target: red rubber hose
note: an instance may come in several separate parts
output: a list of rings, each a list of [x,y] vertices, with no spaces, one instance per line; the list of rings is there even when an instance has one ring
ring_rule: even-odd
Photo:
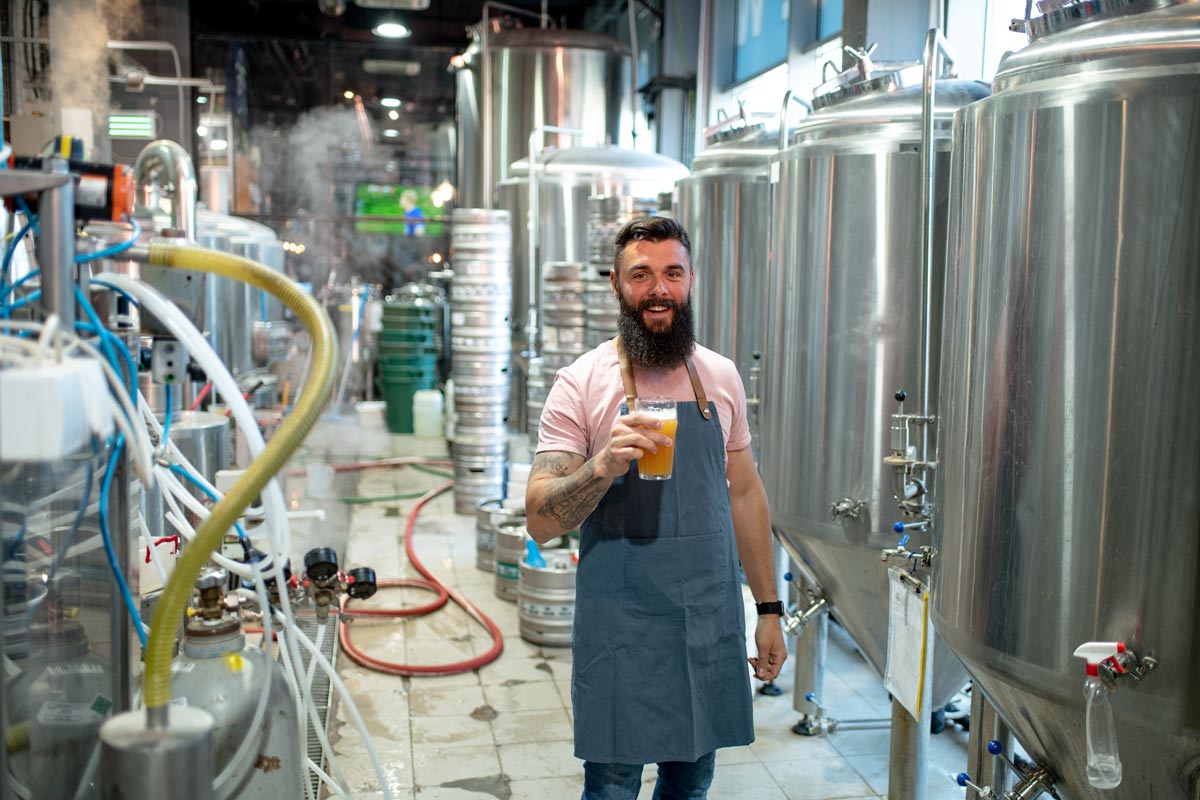
[[[350,611],[350,598],[343,596],[339,618],[339,638],[341,646],[350,659],[361,666],[388,674],[404,676],[423,675],[427,676],[456,674],[480,668],[498,658],[503,649],[503,636],[494,622],[456,589],[443,583],[427,569],[416,556],[413,539],[417,518],[424,505],[451,488],[454,481],[448,481],[429,491],[417,501],[408,518],[405,533],[405,549],[407,557],[414,567],[427,580],[411,579],[385,581],[378,584],[380,589],[401,586],[425,589],[437,593],[438,597],[424,606],[404,609],[365,609]],[[442,665],[411,665],[385,661],[367,655],[354,646],[350,637],[350,628],[343,620],[343,615],[382,617],[406,617],[435,610],[446,603],[447,598],[451,599],[488,631],[492,638],[492,646],[485,654],[466,660]]]
[[[204,400],[212,390],[212,382],[207,382],[190,405],[189,410],[194,411],[198,410]]]

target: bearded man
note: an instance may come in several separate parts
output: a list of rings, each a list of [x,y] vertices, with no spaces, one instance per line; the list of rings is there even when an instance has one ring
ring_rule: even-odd
[[[716,748],[746,745],[754,740],[743,606],[737,567],[739,557],[757,606],[756,656],[748,659],[759,680],[775,679],[786,657],[774,571],[767,499],[751,453],[744,387],[732,361],[695,343],[691,299],[694,278],[687,232],[670,218],[648,217],[632,220],[617,235],[612,283],[621,307],[619,335],[560,370],[545,403],[526,499],[527,528],[540,543],[579,527],[581,534],[573,640],[572,695],[576,757],[585,761],[583,800],[621,800],[637,798],[644,764],[659,765],[654,799],[705,798],[713,777]],[[673,443],[659,417],[634,410],[638,396],[675,399],[677,419],[673,473],[669,480],[640,480],[637,461]]]

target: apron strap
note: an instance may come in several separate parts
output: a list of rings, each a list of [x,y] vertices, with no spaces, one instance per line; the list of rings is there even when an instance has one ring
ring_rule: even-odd
[[[618,335],[614,341],[619,363],[627,407],[632,412],[637,395],[636,387],[631,364]],[[711,419],[712,412],[701,380],[691,357],[687,355],[685,362],[696,399],[701,415],[707,420]]]

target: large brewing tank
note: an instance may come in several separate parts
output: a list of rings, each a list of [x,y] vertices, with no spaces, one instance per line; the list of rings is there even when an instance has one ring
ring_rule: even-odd
[[[623,196],[655,200],[660,192],[672,190],[676,182],[688,174],[686,166],[668,157],[607,146],[572,148],[547,152],[537,157],[535,181],[538,187],[538,217],[535,223],[537,246],[534,256],[534,285],[540,285],[541,264],[552,261],[587,262],[589,257],[588,236],[589,209],[588,198],[593,195]],[[525,158],[511,165],[510,177],[497,189],[498,207],[510,212],[513,226],[513,313],[511,319],[515,346],[518,341],[524,346],[530,301],[529,160]]]
[[[282,357],[281,350],[285,348],[287,327],[280,301],[266,292],[234,279],[213,275],[207,281],[205,330],[211,343],[222,360],[235,376],[241,378],[262,369]],[[284,267],[284,251],[274,232],[264,225],[240,218],[199,210],[197,216],[199,244],[247,258],[282,272]]]
[[[887,571],[880,563],[880,550],[897,545],[891,526],[900,516],[883,458],[891,452],[890,424],[895,390],[920,387],[921,327],[922,68],[919,64],[875,72],[815,99],[815,112],[797,127],[790,146],[778,155],[778,183],[775,189],[763,395],[760,411],[761,469],[770,500],[773,525],[803,552],[839,619],[880,675],[886,663],[889,601]],[[954,110],[985,95],[986,87],[971,81],[937,80],[934,119],[936,185],[934,189],[935,231],[944,231],[952,117]],[[942,706],[966,680],[965,673],[947,648],[935,648],[933,707]],[[932,308],[940,308],[942,269],[937,268],[931,282]],[[934,265],[941,265],[945,238],[938,234],[933,241]],[[929,534],[913,533],[911,548],[928,543]],[[851,513],[833,514],[833,506],[840,502]],[[937,316],[930,321],[936,337]]]
[[[488,37],[490,87],[485,96],[482,40],[478,39],[454,62],[457,66],[458,173],[460,207],[492,208],[495,188],[510,175],[510,164],[526,155],[530,135],[537,126],[551,126],[587,132],[599,141],[622,142],[622,135],[630,130],[629,84],[630,57],[627,45],[608,36],[587,31],[533,28],[492,31]],[[565,134],[547,133],[546,146],[569,147],[573,141]],[[489,110],[490,123],[485,123],[484,112]]]
[[[529,158],[511,164],[510,177],[497,188],[497,207],[509,211],[513,226],[512,243],[513,306],[510,321],[513,333],[514,358],[529,350],[530,286],[541,286],[541,265],[547,262],[588,262],[589,197],[596,195],[656,199],[661,192],[670,191],[678,180],[687,175],[687,168],[671,158],[607,146],[548,151],[536,156],[537,215],[533,225],[537,246],[531,258]],[[518,430],[525,430],[525,369],[522,361],[513,372],[513,399],[509,411],[509,422]]]
[[[771,158],[777,154],[778,133],[772,116],[743,118],[737,117],[706,132],[708,147],[693,160],[692,173],[677,183],[675,217],[689,233],[696,279],[694,298],[697,337],[704,345],[734,360],[744,382],[757,373],[757,355],[764,350],[765,316],[771,204],[769,176]]]
[[[1034,21],[1044,34],[1000,64],[993,97],[959,112],[956,124],[941,378],[939,472],[943,474],[932,619],[1029,753],[1059,776],[1062,797],[1124,800],[1200,797],[1200,630],[1196,622],[1200,552],[1200,425],[1194,407],[1200,388],[1200,216],[1200,165],[1196,133],[1200,112],[1200,7],[1192,2],[1129,15],[1154,4],[1146,3],[1072,27],[1073,7]],[[1160,666],[1135,686],[1129,678],[1110,696],[1125,778],[1118,788],[1099,793],[1086,780],[1084,665],[1071,655],[1077,646],[1092,640],[1124,641],[1137,655],[1157,658]]]

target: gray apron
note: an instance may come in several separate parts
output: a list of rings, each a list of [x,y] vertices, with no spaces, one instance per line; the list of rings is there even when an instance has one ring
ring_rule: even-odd
[[[644,481],[636,475],[636,461],[625,476],[618,477],[582,526],[573,637],[572,693],[576,757],[591,762],[638,764],[672,761],[691,762],[718,748],[745,745],[754,741],[743,610],[725,466],[725,445],[721,425],[689,357],[687,364],[697,402],[680,402],[672,480]],[[618,339],[617,346],[628,407],[636,396],[632,371]]]

